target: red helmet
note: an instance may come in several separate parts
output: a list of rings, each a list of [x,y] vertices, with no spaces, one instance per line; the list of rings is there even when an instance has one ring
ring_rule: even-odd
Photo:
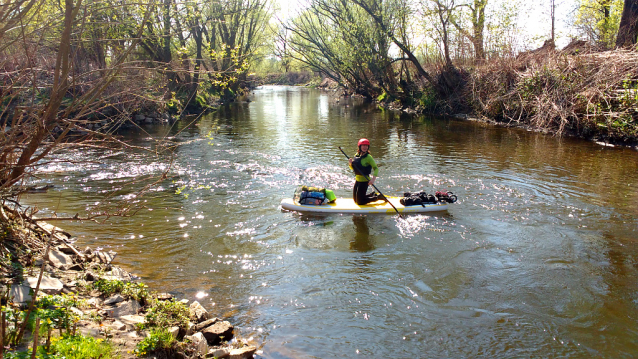
[[[358,146],[366,145],[370,146],[370,142],[369,140],[365,138],[361,138],[358,143]]]

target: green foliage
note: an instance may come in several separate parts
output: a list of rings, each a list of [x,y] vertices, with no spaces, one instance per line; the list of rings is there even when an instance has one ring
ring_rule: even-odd
[[[436,93],[433,88],[427,87],[422,91],[418,100],[420,106],[421,106],[427,110],[428,109],[433,109],[436,107],[437,103]]]
[[[383,92],[382,94],[377,97],[377,101],[379,102],[383,102],[386,98],[388,96],[386,92]]]
[[[134,352],[136,356],[142,357],[148,354],[160,351],[168,351],[172,349],[176,341],[171,334],[167,329],[155,329],[151,331],[150,335],[145,338],[140,342],[138,343]]]
[[[51,338],[51,347],[47,354],[43,346],[37,351],[43,355],[50,354],[55,354],[54,358],[77,359],[91,358],[98,359],[106,359],[114,357],[114,349],[111,343],[103,341],[104,340],[81,335],[63,335],[65,336]]]
[[[120,358],[114,355],[115,351],[111,343],[98,339],[81,335],[64,335],[64,336],[51,338],[51,345],[48,350],[43,346],[39,346],[36,353],[36,358],[41,359],[101,359]],[[5,351],[4,358],[9,359],[26,359],[31,358],[32,350],[18,352],[12,351]]]
[[[619,26],[624,4],[623,0],[579,0],[575,24],[580,31],[592,41],[608,48],[612,48],[615,43],[615,39]]]
[[[80,304],[76,297],[63,295],[50,295],[40,298],[37,303],[37,316],[41,319],[40,326],[40,331],[42,335],[50,329],[65,329],[69,333],[73,324],[77,322],[80,318],[71,311],[71,307],[78,307]]]
[[[172,300],[151,300],[151,306],[148,310],[146,316],[146,322],[149,327],[155,326],[165,328],[165,327],[178,326],[182,328],[186,328],[190,316],[189,308],[183,303]]]
[[[105,296],[109,296],[120,292],[124,297],[143,302],[149,297],[148,287],[144,283],[125,282],[118,280],[99,279],[90,285],[88,289],[93,289],[99,291]]]

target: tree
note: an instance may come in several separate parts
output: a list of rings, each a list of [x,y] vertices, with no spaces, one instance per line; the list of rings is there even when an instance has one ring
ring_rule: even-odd
[[[589,40],[607,48],[613,47],[618,30],[623,6],[623,0],[580,0],[579,6],[577,12],[575,25]]]
[[[625,0],[622,14],[619,26],[618,34],[616,40],[616,47],[631,47],[636,45],[638,36],[638,0]]]
[[[469,39],[473,46],[475,51],[475,57],[478,59],[485,59],[484,40],[484,34],[486,19],[486,8],[489,0],[473,0],[473,1],[460,4],[455,7],[453,1],[449,9],[450,14],[456,7],[469,9],[469,16],[472,27],[472,32],[467,31],[463,25],[458,20],[455,16],[449,16],[449,20],[457,29],[462,35]],[[437,4],[441,1],[436,0]]]
[[[0,68],[11,69],[3,79],[0,89],[0,100],[4,105],[0,116],[3,120],[2,135],[0,139],[0,188],[6,190],[20,182],[40,164],[52,152],[66,146],[87,146],[99,138],[110,139],[108,132],[87,131],[94,124],[89,117],[114,106],[118,99],[125,101],[124,90],[112,87],[113,83],[127,66],[132,66],[125,61],[138,42],[134,39],[118,55],[109,58],[108,67],[96,72],[89,67],[77,62],[85,60],[77,55],[81,50],[81,34],[86,28],[86,18],[97,9],[95,3],[83,4],[82,0],[64,0],[59,7],[46,8],[47,4],[35,5],[25,2],[21,3],[25,8],[30,7],[30,12],[21,11],[19,7],[15,9],[2,8],[11,12],[1,14],[12,27],[3,27],[0,36]],[[67,136],[80,130],[84,131],[87,135],[72,140]],[[141,34],[142,25],[138,25],[137,39]],[[121,3],[120,8],[132,5]],[[143,24],[149,17],[141,18]],[[103,37],[102,41],[108,42],[112,41]]]

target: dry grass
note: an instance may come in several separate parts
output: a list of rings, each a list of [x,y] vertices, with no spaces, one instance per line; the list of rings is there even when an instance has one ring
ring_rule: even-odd
[[[471,71],[466,90],[467,97],[474,111],[479,115],[505,122],[518,124],[551,131],[560,135],[569,133],[585,137],[598,137],[617,142],[635,141],[638,135],[638,52],[623,50],[574,54],[570,51],[546,51],[524,54],[516,58],[491,61]]]

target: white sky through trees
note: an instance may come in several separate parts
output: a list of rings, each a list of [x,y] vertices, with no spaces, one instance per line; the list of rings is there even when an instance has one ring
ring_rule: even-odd
[[[522,37],[519,41],[525,46],[519,50],[525,50],[534,49],[542,46],[543,42],[551,37],[551,11],[550,13],[551,0],[489,0],[488,4],[489,10],[487,11],[502,8],[504,4],[518,9],[518,15],[517,22],[519,25],[520,36]],[[575,30],[572,25],[578,0],[555,0],[556,8],[556,18],[555,22],[556,32],[556,43],[559,48],[566,46],[572,38],[578,37]],[[308,6],[311,0],[273,0],[277,10],[277,14],[280,19],[288,19],[300,10]],[[414,0],[415,6],[418,6],[420,0]],[[461,3],[465,0],[458,0],[454,3]]]

